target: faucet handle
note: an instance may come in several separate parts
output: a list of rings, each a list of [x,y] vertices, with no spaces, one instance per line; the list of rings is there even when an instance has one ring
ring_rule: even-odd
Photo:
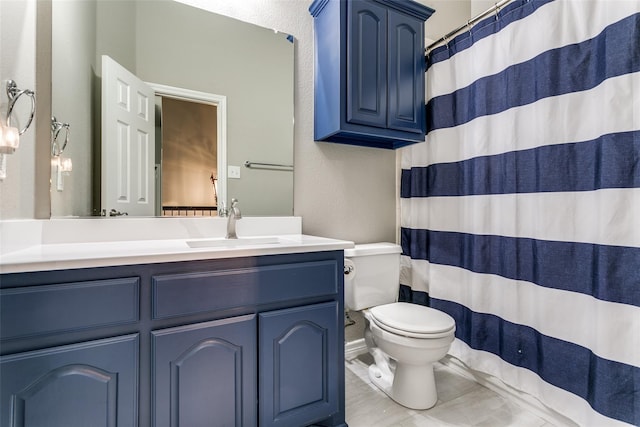
[[[228,215],[228,209],[227,209],[224,201],[220,201],[219,204],[217,211],[218,211],[218,216],[221,217],[227,217]]]
[[[237,206],[239,202],[236,198],[232,198],[231,206],[229,210],[229,214],[233,213],[233,216],[237,219],[241,219],[242,217],[241,211],[239,207]]]

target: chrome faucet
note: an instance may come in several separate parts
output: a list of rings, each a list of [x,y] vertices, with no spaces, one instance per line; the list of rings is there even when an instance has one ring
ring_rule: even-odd
[[[226,239],[237,239],[236,230],[236,220],[242,218],[241,212],[238,206],[238,199],[232,198],[231,205],[228,210],[227,232]]]

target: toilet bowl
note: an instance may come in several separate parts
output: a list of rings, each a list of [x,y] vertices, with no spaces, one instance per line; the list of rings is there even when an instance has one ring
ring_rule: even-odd
[[[433,364],[446,355],[454,339],[455,320],[446,313],[424,306],[396,301],[399,288],[399,258],[401,250],[398,245],[382,244],[357,245],[354,249],[345,249],[345,304],[349,310],[362,310],[365,320],[365,343],[375,362],[369,367],[369,377],[373,383],[395,401],[411,409],[428,409],[435,405],[437,398]]]
[[[397,402],[412,409],[428,409],[436,404],[437,396],[433,367],[434,363],[446,355],[454,338],[455,323],[451,317],[444,313],[430,308],[406,303],[393,303],[363,311],[367,323],[365,335],[369,334],[367,346],[370,352],[375,352],[377,347],[386,357],[370,366],[369,375],[372,382]],[[378,308],[396,309],[400,311],[411,307],[416,313],[423,312],[425,319],[425,324],[430,320],[439,327],[433,327],[434,332],[418,333],[391,327],[383,323],[375,316]],[[389,370],[383,367],[389,365]],[[389,372],[394,373],[390,377]]]

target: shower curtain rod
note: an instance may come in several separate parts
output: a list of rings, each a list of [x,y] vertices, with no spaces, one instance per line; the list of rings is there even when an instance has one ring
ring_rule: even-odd
[[[474,24],[480,20],[493,13],[497,14],[501,8],[513,0],[502,0],[494,4],[494,6],[490,8],[469,20],[467,23],[462,25],[443,36],[425,48],[425,53],[427,53],[434,48],[444,42],[447,42],[450,38],[454,36],[466,28],[470,28],[470,26]]]

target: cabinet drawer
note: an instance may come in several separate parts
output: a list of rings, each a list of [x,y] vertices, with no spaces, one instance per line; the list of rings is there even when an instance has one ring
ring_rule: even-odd
[[[239,269],[155,276],[152,279],[152,317],[158,319],[232,308],[329,295],[335,295],[338,291],[338,269],[336,260],[321,261]]]
[[[2,340],[21,338],[37,335],[77,331],[92,328],[135,322],[139,319],[139,277],[124,278],[37,286],[0,290],[0,336]]]

